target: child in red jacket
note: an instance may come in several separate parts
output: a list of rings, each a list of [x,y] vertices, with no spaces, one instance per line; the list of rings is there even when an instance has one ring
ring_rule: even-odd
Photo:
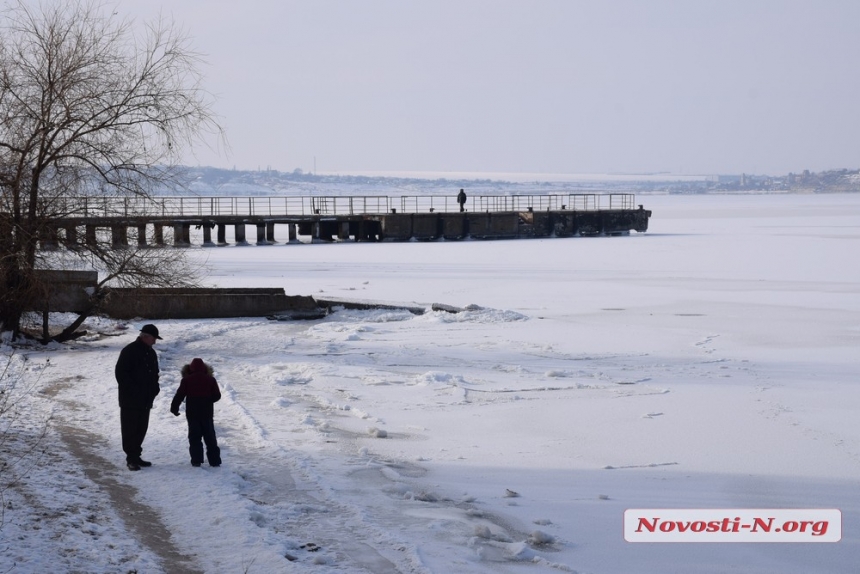
[[[214,427],[214,403],[221,399],[221,393],[216,380],[212,375],[214,370],[199,358],[195,358],[189,365],[185,365],[181,371],[183,377],[172,401],[170,410],[175,416],[179,416],[179,406],[185,399],[188,428],[189,451],[192,466],[200,467],[203,461],[203,447],[201,440],[206,444],[206,457],[210,466],[217,467],[222,463]]]

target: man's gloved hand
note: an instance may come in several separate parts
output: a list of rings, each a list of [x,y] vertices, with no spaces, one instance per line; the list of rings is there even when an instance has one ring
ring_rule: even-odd
[[[171,410],[171,413],[175,416],[179,416],[180,414],[179,410],[178,409],[176,410]]]

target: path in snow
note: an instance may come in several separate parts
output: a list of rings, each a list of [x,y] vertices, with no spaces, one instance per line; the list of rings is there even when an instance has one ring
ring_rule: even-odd
[[[173,574],[203,574],[203,571],[195,567],[191,558],[181,552],[174,544],[169,530],[162,521],[156,510],[140,502],[137,491],[134,487],[118,482],[116,478],[117,466],[97,453],[106,451],[107,443],[103,438],[77,426],[68,420],[67,411],[75,411],[82,407],[80,404],[60,398],[63,389],[69,386],[69,381],[60,379],[42,391],[46,395],[60,402],[64,407],[55,426],[68,452],[78,460],[86,476],[90,480],[108,495],[115,510],[119,515],[127,528],[136,536],[139,541],[160,558],[164,571]]]

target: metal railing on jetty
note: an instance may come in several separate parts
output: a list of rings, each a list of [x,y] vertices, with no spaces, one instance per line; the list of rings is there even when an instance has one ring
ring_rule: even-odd
[[[455,212],[461,209],[454,196],[425,195],[394,198],[385,196],[308,196],[286,197],[197,197],[193,196],[144,198],[140,197],[76,197],[64,199],[67,203],[60,211],[73,218],[100,217],[165,217],[270,216],[349,215],[399,213]],[[494,195],[480,195],[467,198],[466,210],[470,212],[516,212],[562,210],[594,211],[599,210],[623,210],[634,209],[635,195],[619,194]]]

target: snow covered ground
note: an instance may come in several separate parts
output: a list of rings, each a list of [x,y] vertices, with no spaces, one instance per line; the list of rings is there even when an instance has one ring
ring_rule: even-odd
[[[22,395],[8,450],[36,437],[49,414],[52,418],[38,453],[1,471],[4,480],[19,473],[21,480],[3,492],[0,572],[271,572],[476,573],[857,572],[860,521],[860,361],[860,195],[638,196],[653,215],[649,233],[618,237],[385,244],[286,245],[195,249],[209,268],[212,286],[284,286],[286,293],[401,303],[471,305],[465,313],[342,310],[315,322],[277,322],[260,319],[160,321],[162,380],[143,454],[154,466],[132,474],[124,468],[113,367],[119,351],[146,321],[90,320],[91,337],[60,348],[18,350],[9,372],[34,391]],[[835,543],[628,543],[623,539],[623,513],[628,508],[834,508],[842,510],[842,540]],[[190,467],[183,418],[168,413],[182,366],[196,356],[211,363],[224,393],[214,416],[225,465]]]

